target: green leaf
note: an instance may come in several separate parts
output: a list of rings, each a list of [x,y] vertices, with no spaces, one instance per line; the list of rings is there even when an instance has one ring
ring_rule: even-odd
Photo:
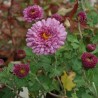
[[[1,97],[0,95],[0,98],[14,98],[15,96],[15,94],[10,90],[8,88],[4,88],[2,92],[3,92],[3,96]]]
[[[33,54],[32,49],[27,47],[24,47],[24,49],[26,53],[27,56],[32,56]]]
[[[73,48],[73,49],[77,49],[79,46],[79,44],[75,43],[71,43],[71,44]]]
[[[91,11],[87,13],[88,20],[91,21],[90,24],[92,23],[93,25],[92,26],[96,25],[98,22],[98,14],[93,10],[91,10]]]
[[[98,41],[98,33],[97,31],[96,36],[92,37],[91,41],[94,43],[97,43]]]
[[[80,55],[84,52],[86,52],[86,47],[83,41],[80,41],[79,49],[79,53]]]
[[[81,61],[78,60],[80,59],[74,58],[72,59],[73,65],[72,66],[73,70],[78,71],[82,69],[82,65]]]
[[[51,71],[49,75],[51,79],[53,77],[60,76],[62,74],[65,69],[65,67],[61,66],[63,67],[53,67],[52,66]]]
[[[72,93],[72,97],[70,98],[78,98],[76,94],[77,93]]]
[[[79,42],[77,39],[77,36],[73,35],[68,35],[67,40],[70,42],[80,43]]]
[[[84,93],[83,95],[82,93],[82,98],[94,98],[94,97],[86,93]]]
[[[77,76],[74,81],[77,85],[76,85],[79,89],[79,87],[83,87],[85,84],[85,82],[82,76],[78,75]]]

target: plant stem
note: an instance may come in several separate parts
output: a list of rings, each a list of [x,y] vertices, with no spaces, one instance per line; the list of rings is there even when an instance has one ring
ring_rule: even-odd
[[[59,77],[60,76],[56,76],[58,81],[60,85],[62,90],[63,90],[63,94],[66,95],[66,92],[63,86]],[[57,58],[55,53],[55,70],[56,68],[57,62]]]
[[[95,36],[94,29],[92,29],[92,33],[94,37]]]
[[[57,76],[58,81],[64,93],[65,96],[66,94],[66,92],[63,86],[59,77]]]
[[[97,95],[97,90],[94,82],[92,82],[93,87],[95,91],[96,97]]]
[[[78,26],[79,32],[81,39],[83,39],[83,37],[81,29],[80,22],[78,22]]]
[[[85,11],[86,10],[83,2],[85,1],[83,0],[81,0],[81,3],[83,11]]]
[[[67,96],[63,96],[57,95],[53,93],[49,92],[49,94],[57,98],[69,98]]]

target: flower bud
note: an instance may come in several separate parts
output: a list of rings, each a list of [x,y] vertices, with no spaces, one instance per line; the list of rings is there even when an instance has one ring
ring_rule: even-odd
[[[85,23],[87,19],[86,13],[83,11],[82,11],[78,13],[77,18],[80,23]]]
[[[86,47],[88,52],[92,52],[93,51],[96,49],[96,44],[88,44],[87,47]]]
[[[26,54],[24,50],[20,49],[21,50],[17,50],[15,54],[15,60],[20,60],[25,58]]]

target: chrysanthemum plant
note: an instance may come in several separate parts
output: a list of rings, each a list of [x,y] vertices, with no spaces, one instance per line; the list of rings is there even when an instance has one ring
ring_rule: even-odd
[[[24,23],[29,23],[33,25],[29,27],[28,28],[26,35],[26,44],[23,48],[23,50],[16,51],[15,55],[14,56],[14,60],[16,60],[19,62],[13,61],[12,61],[8,63],[8,67],[4,67],[4,63],[3,59],[0,59],[0,84],[2,84],[3,88],[1,92],[5,94],[0,95],[3,98],[14,98],[14,96],[17,96],[17,98],[24,98],[18,92],[22,91],[22,87],[27,87],[28,91],[28,94],[29,98],[98,98],[98,25],[98,14],[97,16],[98,11],[89,4],[88,0],[71,0],[67,2],[68,1],[58,0],[49,0],[44,1],[38,0],[34,0],[35,4],[29,5],[28,7],[24,8],[23,13]],[[70,10],[69,6],[73,7]],[[69,5],[69,4],[73,4],[74,6]]]

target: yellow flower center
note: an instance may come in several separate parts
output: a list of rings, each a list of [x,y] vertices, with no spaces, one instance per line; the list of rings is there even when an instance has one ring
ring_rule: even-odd
[[[25,72],[24,68],[23,70],[22,68],[20,71],[21,74],[24,74]]]
[[[46,33],[45,31],[43,34],[42,32],[42,38],[46,40],[50,38],[51,36],[51,35]]]
[[[87,58],[87,61],[90,62],[93,60],[91,58]]]

